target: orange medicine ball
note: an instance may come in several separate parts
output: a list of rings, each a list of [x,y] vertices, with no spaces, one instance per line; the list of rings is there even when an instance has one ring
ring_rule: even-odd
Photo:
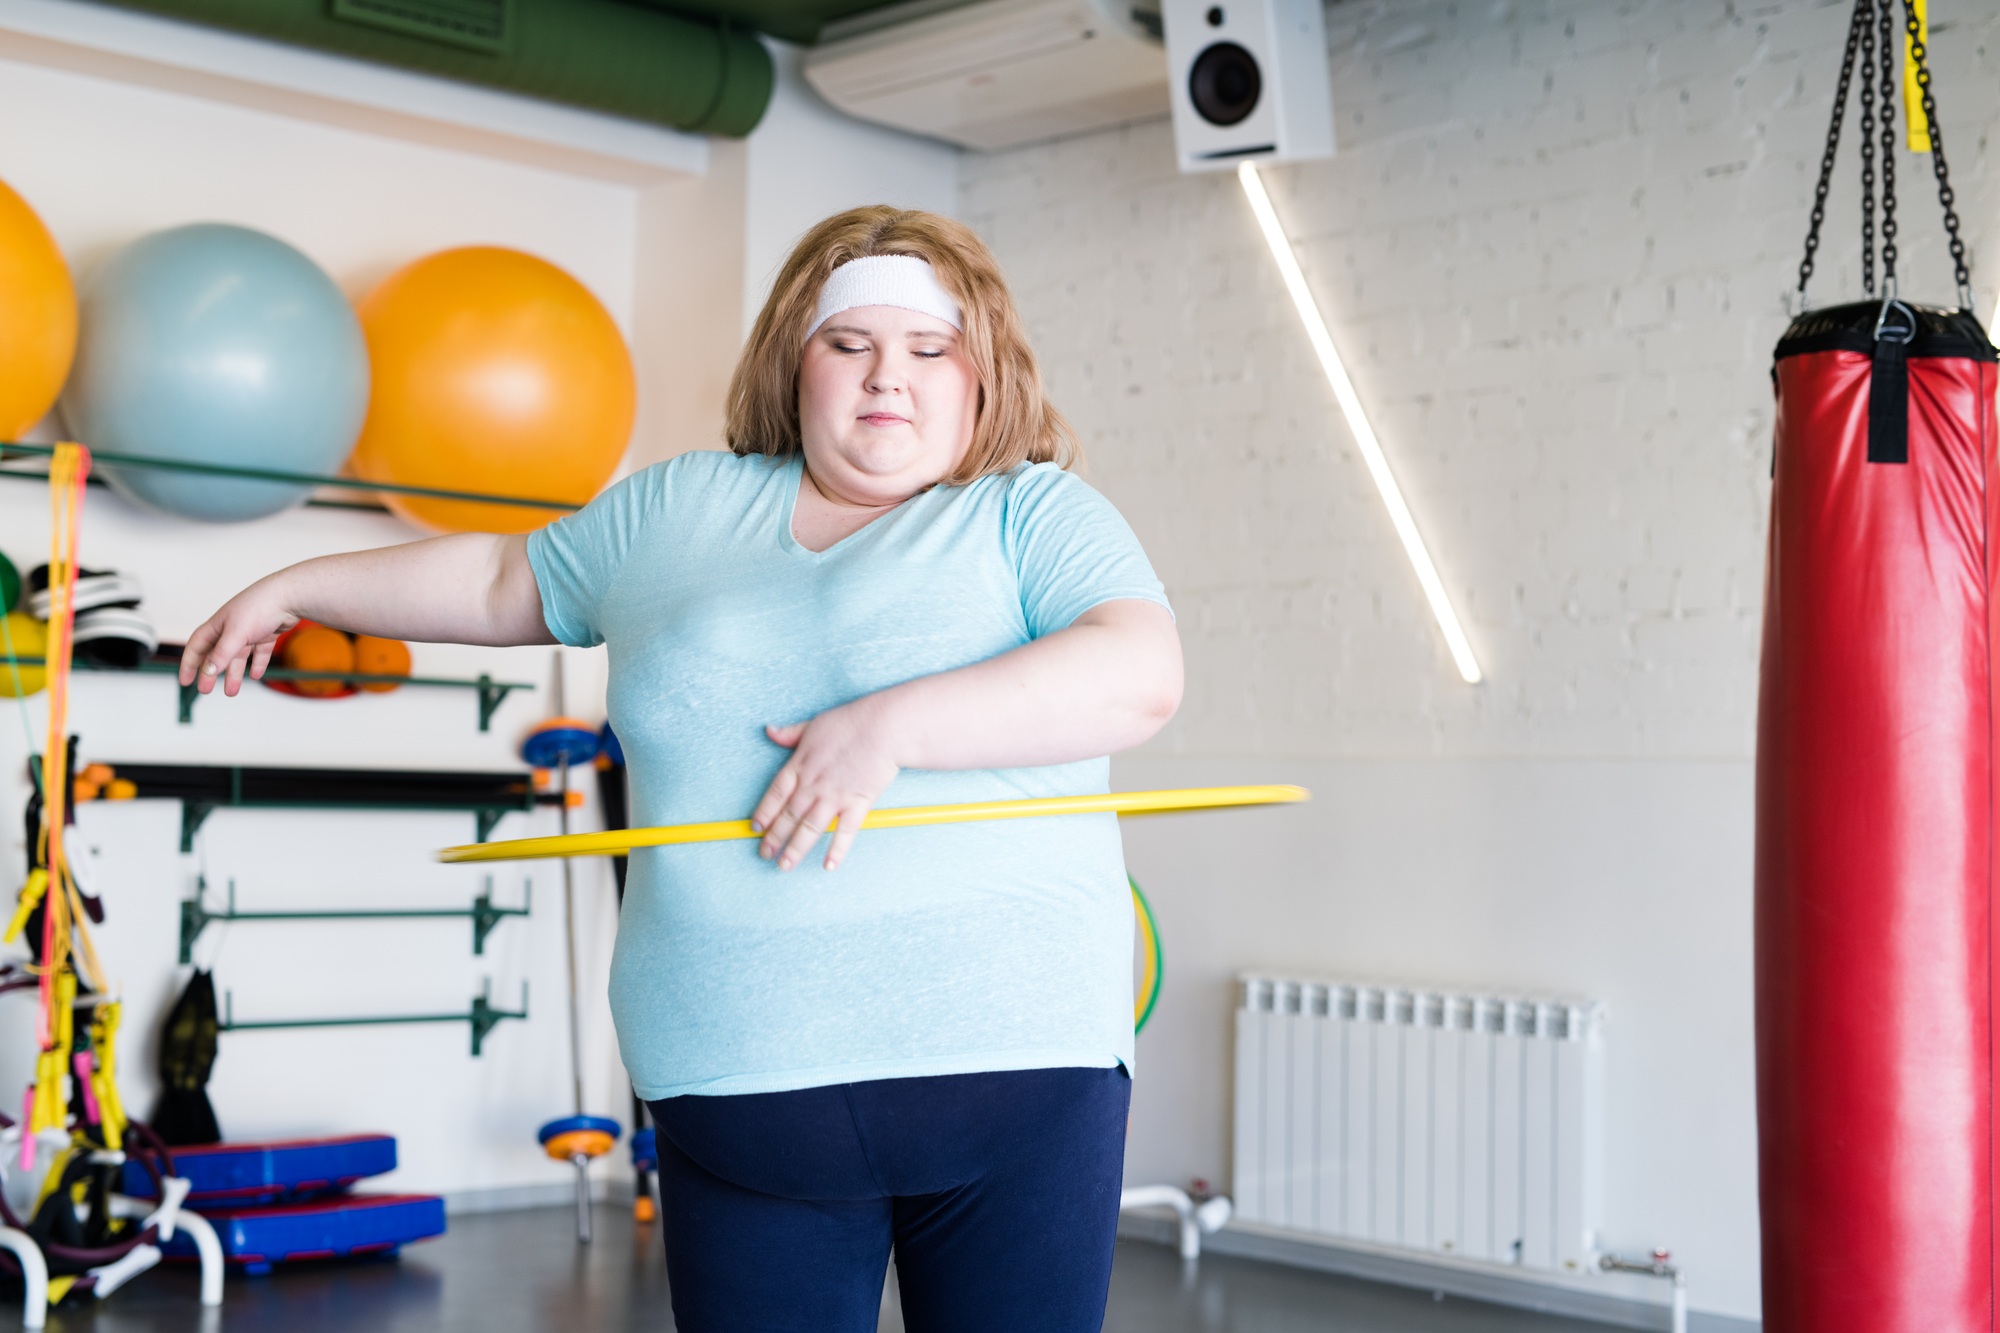
[[[78,304],[68,267],[50,232],[21,196],[0,181],[0,405],[0,440],[16,440],[49,412],[64,384],[74,358],[78,328]]]
[[[625,450],[635,415],[636,385],[630,356],[620,331],[600,302],[576,279],[543,259],[502,247],[469,247],[438,252],[413,262],[384,280],[359,306],[374,383],[368,413],[351,465],[363,480],[552,500],[579,505],[593,498],[612,475]],[[406,519],[434,530],[526,533],[553,521],[561,511],[387,495],[384,502]]]
[[[365,675],[407,678],[411,674],[412,660],[408,646],[400,640],[368,635],[357,635],[353,638],[356,673]],[[370,692],[390,692],[400,687],[395,683],[380,681],[361,682],[360,689]]]
[[[356,656],[353,640],[341,631],[313,623],[303,623],[286,637],[280,647],[280,665],[298,671],[347,674],[356,671]],[[292,688],[301,695],[329,697],[351,692],[351,687],[340,681],[314,680],[292,681]]]

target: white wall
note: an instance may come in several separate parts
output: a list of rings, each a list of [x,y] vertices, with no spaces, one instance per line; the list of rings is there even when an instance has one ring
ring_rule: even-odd
[[[842,121],[797,88],[789,62],[772,117],[746,151],[758,185],[746,187],[745,147],[717,143],[707,178],[611,180],[585,150],[575,173],[319,120],[192,89],[110,78],[32,59],[35,44],[14,41],[0,65],[0,175],[41,211],[83,282],[121,244],[154,229],[210,218],[262,228],[303,249],[357,297],[398,264],[440,247],[482,241],[530,249],[578,275],[633,337],[643,405],[634,462],[719,442],[719,386],[743,301],[743,236],[767,237],[770,254],[827,211],[876,198],[948,208],[954,181],[951,151]],[[530,983],[530,1021],[502,1023],[475,1061],[462,1025],[225,1035],[211,1091],[226,1133],[236,1138],[382,1129],[400,1136],[404,1166],[390,1185],[495,1200],[567,1189],[567,1176],[538,1152],[535,1127],[570,1110],[558,869],[500,867],[495,897],[515,905],[532,874],[534,917],[502,923],[475,960],[467,922],[211,926],[197,950],[246,1019],[462,1010],[485,978],[508,1009]],[[234,876],[243,909],[469,907],[483,875],[430,862],[431,849],[471,838],[471,816],[219,811],[189,858],[177,854],[178,807],[147,802],[85,809],[77,842],[110,916],[98,940],[128,999],[122,1085],[134,1112],[146,1114],[155,1098],[154,1027],[186,976],[175,964],[178,904],[205,875],[215,905]],[[284,698],[254,685],[236,700],[203,700],[192,726],[177,725],[169,680],[79,674],[71,714],[88,760],[508,770],[520,735],[552,708],[545,690],[513,696],[482,736],[471,692],[415,689],[333,703]],[[400,542],[419,535],[384,515],[303,508],[245,525],[197,525],[140,511],[104,490],[89,492],[81,546],[85,566],[138,571],[148,587],[145,608],[167,639],[180,639],[229,594],[260,573],[310,555]],[[578,863],[589,1110],[623,1116],[628,1102],[602,989],[614,918],[605,864]],[[0,704],[0,880],[16,884],[25,864],[19,821],[28,740],[11,700]],[[552,651],[416,646],[416,672],[547,683]],[[47,558],[47,493],[32,483],[0,480],[0,546],[23,570]],[[31,1000],[0,1000],[0,1095],[13,1101],[29,1070]],[[601,653],[569,653],[569,711],[601,717]],[[509,816],[498,836],[554,831],[555,815]],[[28,701],[31,743],[39,749],[46,697]],[[65,41],[90,43],[89,24],[66,17]],[[829,165],[847,159],[867,168],[848,178]],[[712,272],[719,247],[728,251],[727,280]],[[130,16],[76,6],[116,25]],[[602,1174],[623,1175],[623,1151]]]
[[[1757,1311],[1748,1003],[1749,771],[1769,399],[1764,370],[1803,226],[1842,15],[1793,0],[1764,7],[1348,1],[1328,11],[1342,154],[1332,162],[1273,170],[1270,184],[1492,676],[1478,691],[1458,685],[1229,177],[1180,178],[1159,123],[983,158],[838,119],[799,84],[789,50],[770,117],[742,150],[742,277],[703,311],[650,308],[677,256],[629,187],[17,63],[0,68],[0,173],[43,211],[83,277],[124,239],[180,221],[211,217],[271,229],[316,257],[353,292],[425,249],[479,239],[525,246],[578,273],[626,324],[748,318],[792,239],[834,209],[873,200],[954,212],[981,227],[1008,267],[1060,401],[1087,438],[1095,479],[1133,519],[1174,594],[1190,656],[1189,702],[1161,740],[1118,766],[1125,787],[1298,779],[1321,794],[1305,809],[1134,823],[1127,846],[1166,931],[1167,991],[1143,1042],[1131,1161],[1134,1179],[1226,1178],[1229,978],[1244,966],[1576,989],[1612,1003],[1609,1242],[1671,1245],[1689,1265],[1697,1307],[1751,1317]],[[566,1105],[557,884],[538,871],[533,922],[506,922],[475,961],[460,923],[358,928],[245,926],[203,940],[243,1018],[457,1006],[489,974],[503,1004],[531,979],[533,1020],[501,1027],[475,1063],[459,1027],[226,1037],[214,1095],[232,1134],[387,1128],[404,1138],[403,1187],[462,1190],[556,1183],[531,1131]],[[175,855],[170,806],[87,809],[82,834],[112,915],[101,941],[133,1000],[125,1068],[134,1108],[151,1105],[150,1024],[173,990],[174,908],[197,872],[237,877],[244,906],[464,904],[477,876],[428,864],[425,851],[465,836],[469,819],[219,813],[194,859]],[[253,691],[177,727],[166,682],[80,676],[74,718],[93,758],[499,768],[547,699],[516,697],[482,738],[466,695],[418,692],[323,705]],[[139,569],[163,632],[177,638],[248,576],[293,558],[407,538],[391,519],[310,509],[235,527],[200,527],[138,513],[100,490],[85,515],[85,563]],[[1938,78],[1974,248],[2000,201],[1988,158],[1999,93],[1983,77],[2000,19],[1938,23]],[[601,994],[609,886],[586,870],[594,1110],[622,1107]],[[40,488],[0,481],[0,550],[33,565],[47,538]],[[422,647],[418,670],[543,680],[548,655]],[[1930,203],[1905,189],[1906,291],[1943,295]],[[0,813],[20,808],[21,728],[0,718]],[[1827,253],[1851,248],[1851,185],[1842,181]],[[18,821],[5,815],[0,877],[19,873]],[[1823,296],[1852,287],[1852,260],[1823,265]],[[586,707],[594,658],[576,655],[571,706]]]
[[[1737,760],[1508,759],[1162,756],[1141,753],[1116,762],[1115,783],[1129,790],[1287,780],[1315,792],[1307,808],[1127,822],[1127,863],[1153,903],[1164,940],[1166,985],[1139,1047],[1128,1182],[1230,1179],[1231,980],[1249,966],[1292,976],[1437,981],[1512,993],[1590,995],[1608,1004],[1606,1245],[1637,1254],[1663,1244],[1689,1269],[1697,1308],[1755,1315],[1756,1212],[1750,996],[1750,766]]]
[[[120,245],[150,230],[211,218],[262,228],[305,250],[355,296],[404,261],[448,245],[488,241],[532,250],[578,275],[629,330],[635,242],[632,188],[362,134],[186,96],[10,62],[0,77],[0,175],[38,207],[84,281]],[[532,1134],[542,1119],[568,1112],[558,891],[544,872],[533,921],[504,923],[482,960],[471,957],[468,923],[212,927],[199,948],[245,1019],[459,1010],[489,976],[498,1002],[514,1005],[523,979],[532,982],[531,1021],[496,1030],[486,1058],[471,1060],[465,1026],[225,1036],[212,1093],[226,1133],[239,1137],[382,1128],[402,1138],[401,1187],[452,1190],[548,1182],[557,1168],[541,1160]],[[204,870],[218,894],[233,874],[246,907],[469,906],[477,876],[428,863],[427,850],[472,833],[469,817],[219,813],[190,859],[177,855],[178,807],[151,802],[85,810],[80,828],[110,917],[100,934],[109,965],[130,996],[123,1087],[139,1115],[153,1103],[153,1023],[185,975],[175,964],[176,905]],[[71,723],[94,760],[506,769],[519,734],[549,707],[533,694],[512,699],[482,736],[469,692],[418,691],[332,704],[283,699],[258,687],[236,701],[205,700],[190,727],[177,726],[170,681],[78,676]],[[85,565],[137,571],[148,587],[145,608],[168,638],[180,639],[222,599],[256,575],[303,556],[405,540],[416,534],[384,516],[302,509],[250,524],[205,527],[140,512],[106,491],[90,492],[81,543]],[[0,481],[0,547],[23,569],[46,558],[47,500],[41,486]],[[418,647],[418,673],[545,681],[550,654]],[[12,883],[23,867],[19,820],[25,739],[10,702],[0,736],[0,863]],[[593,1110],[622,1110],[614,1051],[600,985],[587,985]],[[612,923],[610,886],[600,866],[584,868],[585,962],[601,977]],[[571,700],[587,711],[598,688],[593,657],[573,666]],[[2,1087],[20,1087],[26,1071],[27,1040],[6,1042]],[[23,1038],[33,1002],[16,995],[7,1004],[8,1027]],[[520,871],[497,875],[499,897],[518,902]],[[554,823],[515,816],[502,834]],[[46,695],[29,701],[38,744]]]
[[[1231,175],[1177,176],[1164,122],[962,162],[960,208],[1007,265],[1057,399],[1085,436],[1094,479],[1134,522],[1176,600],[1191,673],[1182,714],[1154,744],[1116,765],[1120,786],[1298,779],[1320,793],[1312,806],[1278,813],[1133,822],[1126,845],[1162,919],[1166,996],[1142,1043],[1129,1177],[1227,1180],[1230,977],[1246,968],[1574,990],[1611,1002],[1608,1243],[1628,1250],[1668,1244],[1688,1264],[1696,1308],[1743,1317],[1758,1314],[1750,993],[1750,778],[1770,421],[1769,350],[1784,325],[1845,26],[1842,7],[1794,0],[1759,6],[1346,0],[1327,9],[1340,154],[1329,162],[1272,168],[1265,177],[1491,678],[1477,689],[1459,683]],[[2000,100],[1989,74],[2000,23],[1991,6],[1939,6],[1932,51],[1968,238],[1979,253],[2000,203],[1990,159]],[[1951,292],[1924,162],[1902,157],[1904,293],[1939,301]],[[1856,289],[1853,119],[1814,294],[1828,302]]]
[[[955,211],[958,149],[850,119],[835,111],[804,82],[799,71],[801,48],[767,39],[779,75],[772,102],[761,124],[748,138],[743,306],[743,328],[749,330],[781,265],[800,236],[814,224],[838,211],[872,203],[951,214]]]

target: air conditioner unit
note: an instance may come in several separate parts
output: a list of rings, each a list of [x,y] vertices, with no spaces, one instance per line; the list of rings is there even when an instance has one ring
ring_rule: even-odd
[[[1169,114],[1170,107],[1158,11],[1130,8],[1130,0],[981,0],[943,10],[921,0],[828,25],[823,43],[805,53],[803,68],[807,81],[834,106],[858,118],[981,150],[998,150]]]

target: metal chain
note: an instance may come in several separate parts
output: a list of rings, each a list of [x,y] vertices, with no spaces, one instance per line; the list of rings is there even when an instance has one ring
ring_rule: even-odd
[[[1881,188],[1883,285],[1886,299],[1896,296],[1897,232],[1895,174],[1896,148],[1895,129],[1897,96],[1893,13],[1895,0],[1880,0],[1880,91],[1882,182]]]
[[[1897,232],[1895,180],[1895,107],[1897,75],[1894,36],[1894,0],[1855,0],[1829,124],[1798,281],[1799,307],[1805,310],[1807,284],[1814,273],[1833,170],[1857,57],[1861,66],[1859,131],[1861,156],[1862,284],[1866,296],[1875,297],[1876,107],[1878,86],[1880,91],[1882,258],[1885,300],[1896,296]],[[1968,260],[1937,115],[1932,76],[1913,0],[1903,0],[1905,29],[1909,42],[1909,54],[1931,142],[1931,155],[1960,304],[1969,311],[1973,301]]]
[[[1861,67],[1859,136],[1861,160],[1861,238],[1862,283],[1865,295],[1875,296],[1874,257],[1874,220],[1876,175],[1874,166],[1875,96],[1875,31],[1874,24],[1875,0],[1857,0],[1857,13],[1861,26]]]
[[[1955,209],[1955,195],[1949,182],[1949,175],[1928,65],[1926,44],[1922,41],[1918,18],[1912,0],[1904,0],[1906,30],[1911,46],[1911,56],[1930,139],[1934,173],[1937,181],[1959,300],[1962,308],[1969,310],[1974,305],[1965,246],[1960,234],[1960,222]]]
[[[1827,199],[1831,183],[1863,20],[1862,11],[1858,4],[1851,19],[1837,88],[1830,117],[1827,139],[1817,182],[1804,254],[1799,269],[1798,286],[1799,308],[1802,313],[1806,306],[1806,289],[1814,270]]]

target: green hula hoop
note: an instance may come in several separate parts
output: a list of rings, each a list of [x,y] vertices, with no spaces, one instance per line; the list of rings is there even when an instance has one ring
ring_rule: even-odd
[[[1163,977],[1163,955],[1157,924],[1147,899],[1133,878],[1128,876],[1144,958],[1138,993],[1135,1002],[1135,1034],[1145,1027],[1158,1001]]]

